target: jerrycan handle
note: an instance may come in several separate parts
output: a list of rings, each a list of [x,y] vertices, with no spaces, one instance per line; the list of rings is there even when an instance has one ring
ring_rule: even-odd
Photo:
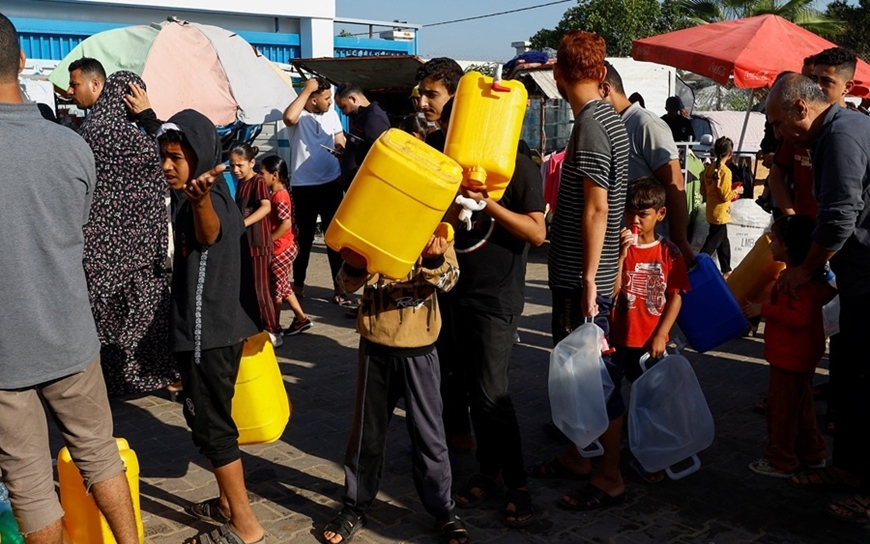
[[[647,365],[646,364],[648,360],[652,359],[652,358],[649,352],[645,352],[639,359],[639,365],[641,369],[644,373],[648,371]],[[661,360],[668,356],[667,350],[661,356],[654,359],[657,361]]]
[[[585,458],[589,458],[601,456],[604,452],[603,447],[597,439],[591,443],[584,448],[578,448],[578,452]]]
[[[692,464],[686,468],[677,472],[673,472],[670,467],[666,468],[665,471],[668,476],[671,480],[678,480],[690,475],[699,470],[701,466],[701,463],[697,455],[692,455],[689,459],[691,458]]]
[[[495,74],[493,78],[492,89],[495,92],[511,92],[511,88],[504,85],[502,85],[503,73],[503,64],[498,64],[496,68]]]

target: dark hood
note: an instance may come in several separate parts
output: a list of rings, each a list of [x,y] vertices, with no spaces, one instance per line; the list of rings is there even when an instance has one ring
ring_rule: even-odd
[[[180,128],[185,139],[197,158],[196,168],[191,178],[196,178],[210,170],[221,162],[221,144],[215,126],[209,119],[202,114],[192,109],[187,109],[175,114],[166,121],[167,124],[173,124]]]

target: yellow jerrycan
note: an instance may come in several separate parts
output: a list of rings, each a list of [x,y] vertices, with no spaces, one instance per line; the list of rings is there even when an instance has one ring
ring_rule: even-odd
[[[61,504],[64,511],[63,526],[65,544],[115,544],[116,542],[105,518],[97,507],[92,495],[86,492],[81,474],[75,465],[67,448],[63,447],[57,455],[57,464]],[[130,449],[127,441],[122,438],[115,438],[124,465],[133,503],[139,543],[144,543],[144,529],[141,516],[139,488],[139,466],[136,454]]]
[[[409,272],[455,197],[462,179],[462,168],[453,160],[402,130],[390,129],[380,136],[369,151],[325,234],[325,243],[337,252],[346,247],[366,258],[368,272],[396,279],[406,276]]]
[[[750,251],[732,272],[726,281],[736,300],[741,307],[748,303],[763,303],[769,301],[770,293],[781,271],[785,268],[785,264],[774,260],[769,246],[771,238],[769,233],[764,233],[755,243]]]
[[[491,198],[497,201],[502,197],[512,177],[514,171],[518,144],[528,99],[528,93],[520,81],[501,81],[499,72],[494,79],[478,72],[470,71],[461,78],[455,96],[445,144],[445,154],[459,163],[463,168],[463,185],[473,189],[485,189]]]
[[[291,415],[291,405],[274,351],[267,332],[262,332],[249,338],[245,342],[232,405],[232,417],[238,428],[240,445],[248,445],[268,443],[275,441],[282,435]]]

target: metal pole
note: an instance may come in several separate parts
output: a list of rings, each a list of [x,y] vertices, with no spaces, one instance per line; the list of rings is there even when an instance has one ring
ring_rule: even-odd
[[[748,104],[743,125],[737,150],[736,156],[739,157],[743,145],[746,132],[751,111],[754,96],[754,92],[753,88],[748,90],[749,95],[748,100]]]

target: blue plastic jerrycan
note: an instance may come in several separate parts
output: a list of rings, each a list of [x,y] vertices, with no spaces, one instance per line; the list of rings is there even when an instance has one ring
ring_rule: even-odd
[[[734,296],[710,257],[705,254],[698,254],[696,258],[696,266],[689,270],[688,274],[691,290],[683,295],[681,309],[676,322],[693,348],[702,353],[710,350],[744,333],[749,326]]]

